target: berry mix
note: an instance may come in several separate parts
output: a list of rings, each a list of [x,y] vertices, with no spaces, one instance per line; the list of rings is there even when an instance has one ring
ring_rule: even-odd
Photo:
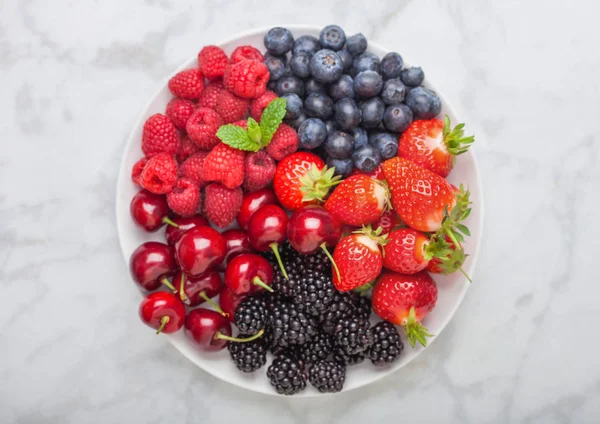
[[[267,376],[277,393],[291,395],[306,389],[307,382],[321,392],[337,392],[343,389],[347,367],[367,361],[378,367],[396,362],[402,355],[405,343],[426,345],[430,334],[422,323],[437,302],[437,285],[429,274],[461,272],[466,256],[461,244],[470,232],[463,222],[470,213],[469,191],[446,181],[457,156],[465,152],[475,138],[464,135],[462,123],[452,128],[448,118],[438,119],[442,104],[436,93],[422,86],[424,75],[420,68],[404,68],[401,55],[392,52],[381,58],[367,51],[368,41],[361,33],[347,37],[341,28],[333,24],[322,29],[319,39],[306,34],[295,39],[289,30],[277,26],[264,36],[265,54],[251,46],[240,46],[229,56],[217,46],[205,46],[198,55],[198,67],[177,73],[167,84],[173,96],[164,114],[154,114],[144,123],[141,147],[144,155],[132,168],[132,182],[142,187],[132,200],[130,210],[135,224],[149,233],[166,227],[165,242],[145,242],[132,253],[129,266],[135,283],[147,293],[139,308],[141,320],[161,334],[182,330],[202,353],[227,349],[236,368],[247,374],[265,367]],[[267,368],[267,355],[274,358]]]

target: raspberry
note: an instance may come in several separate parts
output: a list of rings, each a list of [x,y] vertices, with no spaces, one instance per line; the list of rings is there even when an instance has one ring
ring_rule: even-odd
[[[250,109],[252,118],[253,117],[257,122],[261,122],[260,121],[263,111],[271,101],[277,98],[277,96],[273,91],[268,90],[263,94],[252,101]]]
[[[196,214],[200,203],[201,194],[197,184],[195,182],[188,178],[183,177],[178,180],[172,190],[166,196],[169,208],[175,213],[183,217],[188,217]]]
[[[216,137],[216,133],[222,124],[222,119],[215,111],[207,108],[198,108],[187,121],[186,130],[189,136],[198,146],[201,150],[210,150],[219,143],[219,139]]]
[[[196,153],[200,151],[199,147],[191,140],[187,134],[182,136],[179,148],[176,155],[177,161],[180,163],[184,162],[187,158]]]
[[[215,108],[219,94],[223,90],[223,86],[221,82],[214,82],[206,86],[198,100],[198,107],[203,107],[211,109]]]
[[[131,178],[132,180],[136,185],[140,185],[140,176],[148,160],[148,159],[144,157],[140,159],[133,165],[132,170]]]
[[[185,129],[186,124],[188,119],[193,113],[195,109],[195,104],[189,100],[174,98],[167,105],[166,110],[166,114],[171,120],[176,128],[181,129]]]
[[[223,77],[224,72],[228,62],[227,54],[220,48],[214,45],[210,45],[205,47],[198,53],[198,62],[200,71],[211,81]]]
[[[242,128],[247,129],[247,121],[248,120],[244,119],[232,123],[232,125],[234,125]]]
[[[271,141],[266,148],[268,154],[274,159],[278,161],[282,160],[285,157],[293,153],[298,149],[299,139],[295,130],[291,127],[285,124],[281,124],[275,133]]]
[[[230,189],[220,184],[210,184],[205,188],[204,209],[204,213],[211,223],[221,228],[226,227],[234,221],[240,210],[243,198],[243,193],[242,188]]]
[[[276,167],[273,159],[263,150],[257,152],[248,154],[245,159],[244,189],[250,192],[258,190],[265,187],[270,184],[274,176]]]
[[[173,154],[177,152],[179,145],[179,136],[175,127],[169,118],[162,114],[155,114],[148,118],[143,127],[142,142],[142,150],[147,158],[151,157],[162,152]]]
[[[221,90],[214,110],[220,115],[224,123],[231,123],[245,118],[248,112],[249,106],[249,100],[238,97],[226,90]]]
[[[206,184],[203,178],[204,167],[204,163],[208,152],[201,151],[191,156],[182,163],[180,167],[180,172],[182,176],[187,178],[191,180],[198,185],[199,189],[202,189]]]
[[[213,181],[221,183],[230,189],[234,189],[242,184],[244,177],[244,162],[245,152],[231,147],[221,142],[208,154],[205,160],[204,165],[203,179],[208,182]]]
[[[238,63],[244,60],[249,60],[262,63],[264,61],[264,57],[260,51],[253,47],[248,45],[243,46],[239,46],[232,52],[231,57],[231,63]]]
[[[257,98],[265,92],[267,83],[270,76],[268,69],[264,63],[257,62],[249,60],[244,61],[230,65],[226,68],[224,78],[224,86],[238,96],[245,98]]]
[[[172,155],[163,152],[156,155],[149,159],[140,176],[140,185],[147,190],[157,194],[164,194],[170,192],[177,181],[178,169],[177,163]]]
[[[170,91],[177,97],[190,100],[197,99],[200,97],[204,87],[204,76],[199,69],[188,69],[178,73],[169,80],[168,85]]]

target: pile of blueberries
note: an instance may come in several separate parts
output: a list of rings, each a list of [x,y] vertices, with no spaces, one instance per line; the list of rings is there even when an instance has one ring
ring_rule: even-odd
[[[288,29],[277,27],[270,29],[263,39],[267,50],[265,61],[270,73],[269,89],[287,100],[286,122],[297,130],[302,150],[315,150],[326,159],[328,166],[336,168],[336,172],[346,178],[355,167],[365,172],[371,172],[384,160],[396,156],[399,136],[415,119],[431,119],[441,112],[441,101],[435,92],[422,86],[424,74],[420,67],[403,68],[403,58],[397,53],[388,53],[382,59],[367,51],[368,41],[361,32],[347,38],[343,29],[336,25],[328,25],[321,31],[319,39],[309,35],[303,35],[295,39]]]

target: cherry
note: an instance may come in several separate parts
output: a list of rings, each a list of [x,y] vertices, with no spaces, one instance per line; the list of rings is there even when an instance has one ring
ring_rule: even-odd
[[[235,294],[225,285],[224,285],[219,295],[219,306],[221,311],[226,315],[228,319],[232,322],[234,321],[234,314],[236,309],[242,301],[248,297],[247,295],[241,295],[239,296]]]
[[[178,226],[169,225],[166,230],[166,240],[169,245],[174,246],[180,239],[183,235],[186,232],[190,229],[196,227],[205,226],[209,225],[206,219],[201,216],[197,215],[196,216],[183,218],[181,217],[173,218],[173,222]]]
[[[191,310],[185,321],[185,333],[199,349],[206,351],[214,351],[223,350],[229,341],[238,342],[245,342],[255,340],[263,335],[264,330],[259,331],[257,334],[246,339],[242,339],[231,337],[232,332],[230,322],[222,315],[215,311],[202,308]]]
[[[217,231],[210,227],[206,226],[201,226],[192,228],[185,232],[175,246],[175,251],[176,257],[181,268],[186,274],[194,275],[198,275],[220,264],[224,259],[226,252],[226,243],[223,237]]]
[[[271,204],[277,204],[277,200],[275,195],[272,190],[265,188],[246,194],[243,199],[240,211],[237,217],[238,223],[241,229],[247,230],[250,219],[253,214],[264,205]]]
[[[224,232],[220,235],[225,239],[226,243],[227,252],[225,258],[221,264],[219,268],[223,271],[226,269],[228,262],[236,256],[243,253],[248,253],[252,252],[246,232],[237,229],[233,229]]]
[[[289,219],[287,230],[287,236],[290,243],[295,250],[303,254],[312,254],[320,248],[323,250],[332,263],[339,279],[339,270],[327,248],[335,246],[341,237],[341,225],[337,219],[326,210],[319,206],[306,206],[295,211]]]
[[[152,193],[142,188],[132,199],[130,205],[130,213],[136,225],[144,229],[149,232],[155,232],[166,223],[173,227],[177,225],[168,217],[171,213],[164,195],[160,195]]]
[[[183,304],[178,297],[171,293],[165,292],[154,292],[146,296],[142,301],[139,308],[139,315],[142,321],[148,326],[157,330],[156,334],[164,333],[168,334],[176,332],[183,326],[186,319],[186,312]]]
[[[285,211],[281,207],[274,205],[265,205],[255,212],[250,219],[248,227],[248,236],[251,246],[258,251],[266,251],[271,249],[275,255],[283,275],[287,280],[288,276],[282,261],[278,249],[278,244],[286,240],[286,229],[288,221],[288,217]]]
[[[264,257],[254,254],[245,253],[235,257],[229,263],[225,272],[224,279],[225,284],[235,295],[245,295],[255,293],[263,290],[274,291],[270,286],[273,280],[273,271],[271,265]]]
[[[187,306],[197,306],[205,302],[207,302],[220,312],[220,308],[210,299],[219,294],[223,286],[220,274],[216,271],[209,271],[198,276],[189,276],[179,270],[173,278],[173,284],[178,292],[181,299]]]
[[[174,256],[173,249],[169,246],[165,244],[157,242],[146,242],[139,246],[132,254],[130,258],[130,271],[133,279],[138,285],[147,291],[152,291],[157,289],[162,283],[174,292],[177,292],[167,278],[175,273],[177,269],[177,265]]]

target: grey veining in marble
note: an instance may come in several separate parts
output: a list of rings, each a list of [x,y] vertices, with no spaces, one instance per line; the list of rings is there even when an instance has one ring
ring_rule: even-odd
[[[0,423],[212,423],[243,419],[245,423],[357,423],[361,422],[454,423],[597,423],[600,419],[600,360],[597,324],[600,319],[598,268],[600,156],[598,129],[600,86],[600,33],[597,22],[600,7],[595,0],[419,1],[281,1],[277,2],[141,0],[65,1],[3,0],[0,9]],[[219,41],[241,30],[279,23],[333,23],[392,47],[423,68],[479,137],[476,148],[485,188],[486,214],[484,236],[475,281],[456,316],[438,340],[410,366],[371,386],[328,399],[299,400],[265,397],[219,382],[182,357],[166,340],[148,336],[148,330],[138,323],[136,298],[118,246],[114,216],[115,180],[125,139],[139,112],[160,81],[203,44]]]

